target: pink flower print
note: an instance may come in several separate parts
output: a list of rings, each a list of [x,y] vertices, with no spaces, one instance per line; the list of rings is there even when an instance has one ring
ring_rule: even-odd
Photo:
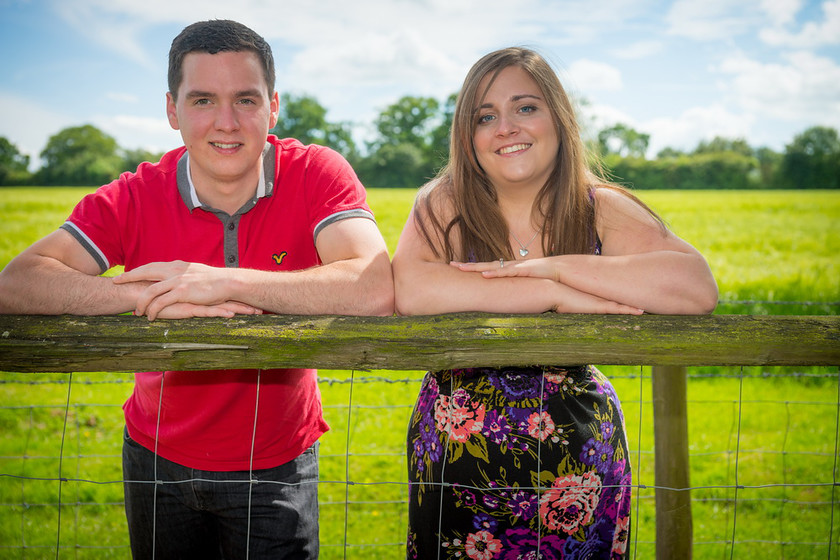
[[[540,515],[545,525],[551,530],[562,530],[569,535],[573,534],[583,525],[590,523],[594,512],[598,505],[602,487],[600,478],[595,472],[588,472],[583,475],[569,475],[555,480],[551,488],[544,493],[540,500]]]
[[[481,560],[492,560],[501,547],[501,540],[494,538],[493,534],[487,531],[480,531],[476,533],[470,533],[467,537],[465,544],[465,553],[470,559]]]
[[[528,418],[528,433],[533,437],[537,438],[541,441],[545,441],[554,431],[556,427],[554,422],[550,415],[545,411],[532,413]]]
[[[545,371],[544,375],[547,382],[556,384],[561,386],[566,380],[568,372],[564,369],[558,369],[553,371],[549,370]]]
[[[436,401],[435,412],[435,418],[437,429],[448,434],[450,441],[465,442],[473,433],[480,433],[484,425],[485,409],[481,404],[473,404],[468,397],[461,395],[451,398],[441,394]]]
[[[613,542],[612,552],[623,557],[626,551],[629,532],[629,517],[623,517],[618,519],[617,518],[615,532]]]

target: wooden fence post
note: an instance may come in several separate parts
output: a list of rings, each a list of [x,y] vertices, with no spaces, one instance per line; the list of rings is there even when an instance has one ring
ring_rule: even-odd
[[[687,372],[684,366],[653,366],[652,371],[652,391],[654,415],[655,458],[656,560],[674,559],[685,560],[692,558],[692,522],[689,477],[688,427],[687,416]]]

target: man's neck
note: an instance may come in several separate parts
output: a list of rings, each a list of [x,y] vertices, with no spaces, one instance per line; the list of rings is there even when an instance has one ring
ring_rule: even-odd
[[[256,196],[263,196],[265,192],[265,182],[263,162],[262,156],[258,164],[258,169],[253,178],[249,178],[236,183],[201,180],[196,181],[193,176],[188,159],[187,164],[188,177],[194,204],[198,206],[208,206],[225,212],[230,215],[234,215],[247,202]]]

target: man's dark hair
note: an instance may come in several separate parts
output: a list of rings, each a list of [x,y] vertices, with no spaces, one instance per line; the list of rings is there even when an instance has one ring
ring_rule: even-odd
[[[169,53],[168,88],[173,98],[177,98],[178,90],[183,79],[183,61],[186,55],[193,52],[216,54],[220,52],[237,52],[250,51],[257,55],[262,65],[269,95],[274,95],[275,71],[273,54],[269,45],[261,36],[246,26],[232,20],[211,20],[194,23],[188,26],[173,40]]]

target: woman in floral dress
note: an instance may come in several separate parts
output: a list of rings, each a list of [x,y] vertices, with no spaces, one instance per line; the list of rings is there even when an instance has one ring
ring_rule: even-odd
[[[652,211],[628,191],[603,181],[589,168],[572,106],[554,71],[539,54],[527,49],[511,48],[490,53],[477,62],[466,76],[453,116],[449,162],[436,179],[421,190],[393,258],[398,313],[405,315],[475,311],[499,313],[640,313],[709,314],[717,303],[717,288],[706,261],[693,247],[670,232]],[[427,373],[408,428],[408,464],[410,484],[408,558],[510,559],[519,558],[624,558],[629,538],[631,482],[630,463],[621,405],[610,382],[593,366],[528,365],[527,347],[515,367],[462,369]]]

